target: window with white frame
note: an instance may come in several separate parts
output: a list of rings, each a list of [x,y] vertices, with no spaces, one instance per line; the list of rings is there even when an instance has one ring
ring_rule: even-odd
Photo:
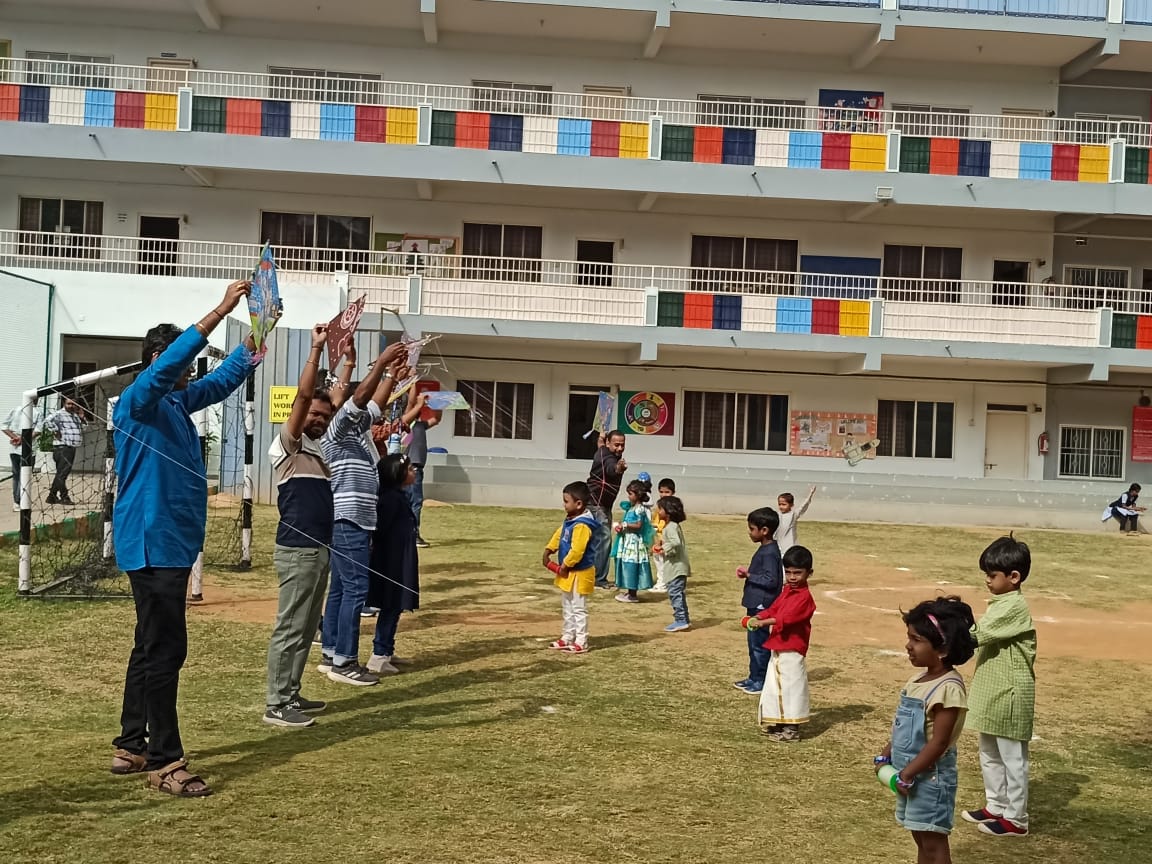
[[[1000,140],[1011,141],[1044,141],[1049,139],[1051,126],[1047,119],[1054,116],[1054,112],[1048,109],[1012,108],[1002,108],[999,129],[995,131],[995,137]]]
[[[552,113],[553,97],[551,85],[481,80],[474,80],[472,84],[474,89],[472,110],[503,114],[536,115],[548,115]]]
[[[262,211],[259,243],[268,242],[277,248],[277,264],[285,269],[308,270],[348,270],[352,272],[362,272],[367,263],[371,237],[371,218],[307,213],[289,213]]]
[[[681,448],[686,449],[703,449],[754,452],[787,452],[789,435],[788,396],[773,394],[685,390],[683,394],[681,429]]]
[[[698,105],[696,123],[702,125],[773,129],[790,129],[801,130],[807,128],[805,113],[803,109],[807,102],[802,99],[780,99],[710,94],[698,94]]]
[[[626,85],[615,86],[605,85],[585,85],[583,89],[582,108],[582,117],[589,119],[618,120],[627,116],[627,97],[631,97],[631,88]]]
[[[1130,270],[1126,268],[1105,267],[1089,265],[1065,265],[1062,306],[1069,309],[1092,310],[1122,302],[1128,293],[1130,282]]]
[[[1122,427],[1106,427],[1061,425],[1059,431],[1058,477],[1116,480],[1123,479],[1126,430]]]
[[[382,104],[382,76],[374,73],[345,72],[320,69],[270,66],[270,98],[279,100],[325,102],[347,104]]]
[[[32,198],[20,197],[19,202],[20,254],[59,257],[96,258],[100,256],[100,237],[103,224],[103,202],[52,198]]]
[[[967,136],[969,128],[969,119],[970,109],[929,104],[897,103],[890,106],[895,113],[894,126],[904,134],[909,136],[962,138]]]
[[[110,89],[112,76],[112,57],[105,55],[74,54],[65,52],[27,51],[25,55],[28,60],[43,61],[26,73],[26,81],[30,84],[49,86],[63,86],[102,89]]]
[[[877,420],[878,456],[950,459],[953,455],[954,417],[954,402],[940,402],[900,400],[878,400]]]
[[[470,404],[472,410],[455,412],[454,433],[457,437],[527,440],[532,438],[534,395],[534,385],[530,383],[516,383],[493,381],[459,380],[456,388]]]

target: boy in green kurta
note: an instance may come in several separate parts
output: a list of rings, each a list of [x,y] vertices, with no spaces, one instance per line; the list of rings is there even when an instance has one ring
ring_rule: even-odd
[[[1033,733],[1035,686],[1036,631],[1020,586],[1030,574],[1030,550],[1026,544],[1010,536],[1000,538],[985,549],[979,560],[991,597],[987,613],[971,630],[978,644],[977,663],[969,691],[967,727],[980,732],[980,761],[986,792],[986,806],[962,814],[967,821],[977,823],[982,832],[997,837],[1018,837],[1028,835],[1028,745]]]

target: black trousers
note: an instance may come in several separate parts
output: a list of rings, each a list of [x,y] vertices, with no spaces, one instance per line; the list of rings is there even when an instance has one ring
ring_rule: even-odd
[[[66,486],[67,480],[73,469],[76,451],[75,447],[64,445],[58,445],[53,448],[53,456],[55,467],[55,475],[49,491],[49,498],[69,498],[68,491]]]
[[[1120,523],[1120,532],[1126,531],[1137,532],[1138,528],[1138,514],[1128,515],[1123,514],[1119,509],[1114,507],[1112,510],[1113,515]]]
[[[148,770],[156,770],[182,758],[184,754],[179,729],[177,710],[179,675],[187,654],[186,597],[190,568],[149,568],[128,573],[136,609],[135,643],[129,659],[124,690],[120,735],[113,742],[114,746],[136,754],[146,754]]]

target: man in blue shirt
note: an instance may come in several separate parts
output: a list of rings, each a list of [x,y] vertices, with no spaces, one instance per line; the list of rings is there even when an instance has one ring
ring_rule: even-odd
[[[252,336],[207,377],[189,383],[190,365],[208,343],[208,336],[249,293],[251,283],[241,280],[230,284],[221,303],[193,327],[183,331],[171,324],[160,324],[147,332],[142,345],[143,370],[122,394],[113,412],[118,492],[112,517],[117,565],[129,575],[137,617],[134,645],[126,673],[120,735],[113,742],[116,749],[111,768],[113,774],[132,774],[148,770],[152,788],[181,797],[202,797],[212,793],[207,784],[187,769],[178,725],[177,696],[180,670],[187,655],[186,594],[190,571],[204,543],[207,508],[207,490],[199,440],[190,415],[222,400],[244,383],[254,366]]]

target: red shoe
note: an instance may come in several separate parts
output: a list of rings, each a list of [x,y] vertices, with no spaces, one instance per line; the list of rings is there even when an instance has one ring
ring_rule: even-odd
[[[558,639],[550,643],[548,647],[555,650],[567,650],[571,647],[573,643],[569,643],[562,639]]]
[[[590,650],[587,646],[583,646],[578,644],[572,643],[567,646],[566,651],[572,654],[585,654]]]
[[[962,818],[969,822],[979,824],[999,821],[1001,817],[996,814],[992,813],[985,808],[975,810],[961,811]]]
[[[999,818],[993,822],[981,823],[977,828],[982,832],[993,836],[1002,837],[1022,837],[1027,836],[1029,832],[1026,827],[1021,827],[1003,818]]]

